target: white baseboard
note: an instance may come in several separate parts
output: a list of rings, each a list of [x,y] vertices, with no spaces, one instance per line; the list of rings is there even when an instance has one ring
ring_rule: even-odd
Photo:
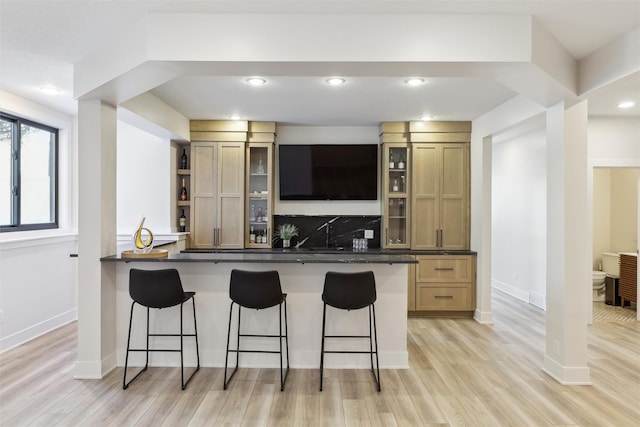
[[[493,288],[497,289],[517,299],[542,309],[546,311],[546,299],[545,295],[520,289],[495,279],[492,279],[491,283]]]
[[[515,287],[508,284],[495,279],[491,279],[492,287],[501,291],[515,298],[527,303],[529,302],[529,294],[528,292]]]
[[[591,385],[590,374],[590,369],[587,367],[565,367],[545,354],[543,365],[543,371],[550,376],[563,385]]]
[[[71,322],[77,320],[77,308],[73,309],[31,326],[4,338],[0,339],[0,353],[7,351],[18,346],[34,339],[46,333],[58,328]]]
[[[528,301],[529,303],[530,304],[540,308],[546,311],[546,296],[535,292],[530,292]]]
[[[494,324],[493,320],[492,313],[491,311],[487,312],[479,311],[481,310],[476,309],[474,313],[474,321],[475,319],[478,323],[485,324]]]

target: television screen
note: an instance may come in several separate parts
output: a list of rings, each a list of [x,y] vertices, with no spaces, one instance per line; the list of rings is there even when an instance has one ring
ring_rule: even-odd
[[[280,200],[376,200],[378,195],[377,183],[378,179],[378,145],[372,144],[363,145],[279,145],[279,172]]]

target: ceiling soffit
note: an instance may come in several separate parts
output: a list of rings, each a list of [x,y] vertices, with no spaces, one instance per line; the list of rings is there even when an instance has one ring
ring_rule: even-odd
[[[117,105],[183,75],[286,75],[290,76],[339,74],[345,76],[405,76],[409,75],[475,77],[490,78],[542,105],[550,105],[575,92],[576,83],[571,77],[576,75],[572,58],[528,16],[472,15],[387,16],[237,15],[150,14],[130,28],[123,31],[99,52],[76,65],[74,91],[77,98],[99,98]],[[536,42],[545,48],[536,51],[548,53],[534,55]]]

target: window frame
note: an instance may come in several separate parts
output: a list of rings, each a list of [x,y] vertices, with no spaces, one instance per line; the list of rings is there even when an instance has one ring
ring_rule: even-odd
[[[39,230],[55,229],[59,228],[59,183],[60,179],[59,172],[60,129],[27,119],[0,111],[0,119],[11,122],[13,127],[12,144],[11,178],[13,207],[11,214],[13,224],[0,224],[0,233],[9,232]],[[49,161],[53,163],[54,172],[50,188],[52,204],[53,217],[51,222],[28,224],[22,224],[20,208],[21,203],[21,185],[20,181],[21,173],[21,139],[22,135],[21,128],[24,125],[45,131],[50,132],[54,135],[53,148],[53,153],[50,153]]]

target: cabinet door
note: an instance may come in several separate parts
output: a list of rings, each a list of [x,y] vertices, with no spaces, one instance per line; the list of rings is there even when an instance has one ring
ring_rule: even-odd
[[[218,227],[217,246],[221,248],[244,248],[243,222],[244,216],[244,165],[245,143],[218,143],[218,159],[217,178],[218,184],[217,205]]]
[[[469,143],[424,143],[413,145],[413,166],[412,185],[413,193],[412,206],[413,210],[411,248],[421,250],[439,249],[454,250],[465,250],[469,248]]]
[[[441,166],[440,173],[439,216],[440,248],[450,250],[464,250],[469,248],[469,171],[469,144],[443,144],[439,147],[441,152],[439,158]]]
[[[191,247],[198,248],[210,248],[214,246],[214,229],[217,223],[216,208],[217,176],[216,177],[217,152],[216,143],[198,142],[191,145],[191,216],[190,220],[191,228],[190,233]]]
[[[246,218],[244,230],[245,236],[245,248],[270,248],[272,244],[272,210],[273,176],[273,143],[252,143],[247,147],[246,166],[246,183],[247,187],[246,194],[245,216]]]
[[[437,248],[437,239],[439,204],[439,172],[440,168],[438,144],[413,144],[412,149],[413,172],[412,177],[412,204],[413,205],[411,247],[415,249],[427,250]]]
[[[383,173],[382,177],[383,193],[383,223],[384,229],[381,243],[384,248],[409,248],[409,229],[410,207],[408,195],[410,191],[409,184],[410,184],[409,175],[410,153],[406,143],[385,143],[383,153]]]

